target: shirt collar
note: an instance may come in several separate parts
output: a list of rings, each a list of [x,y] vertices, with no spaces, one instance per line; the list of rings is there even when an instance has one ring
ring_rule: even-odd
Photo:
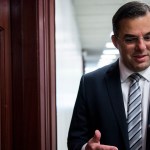
[[[119,60],[119,64],[120,74],[121,82],[125,82],[129,76],[133,73],[134,73],[134,72],[130,70],[125,66],[121,60],[120,58]],[[150,82],[150,67],[149,67],[143,71],[139,72],[138,73],[144,78],[148,81]]]

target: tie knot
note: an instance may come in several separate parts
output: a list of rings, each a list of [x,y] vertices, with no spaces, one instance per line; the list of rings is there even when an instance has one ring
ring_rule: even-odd
[[[133,81],[139,82],[138,81],[140,80],[141,76],[139,73],[134,73],[130,75],[129,78]]]

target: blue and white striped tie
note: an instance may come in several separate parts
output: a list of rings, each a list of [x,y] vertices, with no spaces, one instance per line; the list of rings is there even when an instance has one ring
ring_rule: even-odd
[[[138,73],[134,73],[129,77],[131,81],[129,92],[128,108],[127,117],[128,128],[129,142],[130,150],[142,150],[142,111],[141,92],[139,84],[139,80],[141,77]]]

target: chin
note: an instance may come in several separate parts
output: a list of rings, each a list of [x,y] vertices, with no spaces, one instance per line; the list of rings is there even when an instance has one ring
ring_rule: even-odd
[[[139,65],[135,67],[135,71],[140,72],[138,71],[142,71],[148,68],[150,65]]]

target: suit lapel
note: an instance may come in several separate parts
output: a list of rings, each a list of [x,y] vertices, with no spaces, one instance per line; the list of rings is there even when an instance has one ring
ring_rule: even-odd
[[[110,97],[110,102],[112,105],[114,112],[115,113],[118,124],[118,125],[120,128],[125,145],[125,149],[128,150],[129,148],[128,136],[126,120],[125,111],[123,101],[122,93],[121,88],[120,77],[118,61],[111,67],[111,68],[107,73],[107,75],[105,79],[106,79],[106,83],[108,88],[108,90]]]

